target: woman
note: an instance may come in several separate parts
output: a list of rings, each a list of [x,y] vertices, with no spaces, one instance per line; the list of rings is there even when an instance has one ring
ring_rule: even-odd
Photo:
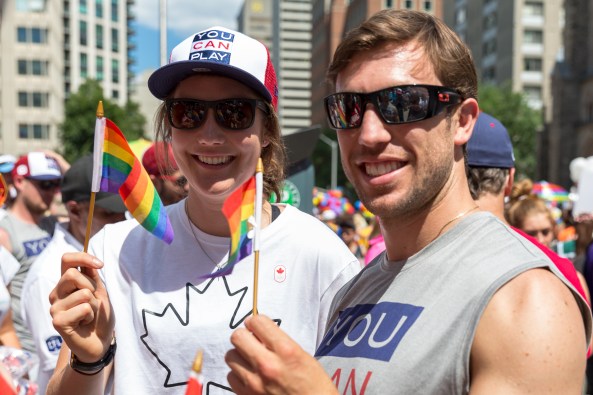
[[[238,263],[230,276],[205,279],[227,261],[230,240],[227,222],[221,211],[225,199],[254,173],[258,158],[262,157],[264,168],[264,196],[280,195],[285,156],[276,113],[277,94],[276,77],[266,48],[260,43],[240,33],[220,27],[213,27],[189,37],[172,51],[169,64],[155,71],[149,80],[149,88],[156,97],[165,100],[158,113],[157,139],[171,144],[176,162],[190,185],[187,199],[166,208],[175,234],[170,246],[147,234],[134,220],[106,227],[91,242],[90,255],[80,253],[63,256],[62,264],[63,276],[51,295],[53,323],[65,341],[53,378],[48,387],[48,394],[103,393],[112,369],[115,394],[183,394],[193,358],[198,348],[204,351],[203,375],[206,391],[229,390],[224,354],[230,347],[229,334],[252,313],[253,255]],[[334,293],[360,269],[358,262],[335,234],[314,218],[291,207],[266,202],[263,207],[259,275],[258,311],[272,318],[312,353],[323,334],[328,309]],[[67,362],[71,349],[73,357],[71,364]]]
[[[532,194],[533,183],[528,178],[514,184],[511,194],[510,203],[507,212],[508,221],[511,225],[536,238],[538,242],[552,249],[555,238],[556,223],[549,208],[546,205],[545,201]]]
[[[530,179],[524,179],[519,182],[514,184],[511,193],[509,204],[505,214],[510,225],[522,231],[526,234],[534,238],[542,245],[553,251],[555,240],[556,222],[551,211],[546,204],[545,201],[532,193],[533,183]],[[577,271],[577,276],[584,293],[587,301],[590,303],[590,292],[585,278],[581,272]]]

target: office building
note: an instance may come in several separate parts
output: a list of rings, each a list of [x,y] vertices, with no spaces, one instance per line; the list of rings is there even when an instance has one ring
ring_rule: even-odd
[[[238,26],[240,31],[265,43],[269,48],[277,75],[279,87],[279,115],[281,127],[283,134],[290,134],[300,129],[310,127],[311,105],[310,99],[311,91],[311,0],[246,0],[238,18]]]
[[[134,33],[129,25],[134,18],[130,10],[134,0],[16,0],[12,1],[0,1],[0,153],[10,153],[16,155],[37,149],[59,148],[59,126],[64,120],[65,101],[88,77],[101,81],[105,97],[124,105],[128,98],[131,60],[129,53],[133,45],[128,37]]]

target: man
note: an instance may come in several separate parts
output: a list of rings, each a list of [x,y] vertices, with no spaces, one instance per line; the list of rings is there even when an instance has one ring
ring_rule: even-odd
[[[49,294],[59,281],[61,273],[60,263],[63,253],[82,251],[85,240],[90,201],[93,165],[92,156],[88,155],[77,160],[65,174],[61,185],[62,199],[68,214],[69,222],[57,224],[53,237],[45,249],[31,266],[22,289],[21,308],[22,317],[32,334],[40,364],[37,380],[40,395],[44,395],[47,384],[56,364],[62,340],[53,326],[50,314]],[[91,237],[105,225],[124,220],[126,208],[120,196],[116,194],[97,192],[95,202],[90,232]]]
[[[24,349],[35,354],[35,348],[30,333],[24,324],[20,312],[20,300],[22,285],[31,264],[43,250],[51,238],[49,234],[39,226],[59,189],[62,174],[66,171],[69,165],[61,156],[51,151],[32,152],[19,158],[14,165],[12,171],[13,185],[17,193],[6,213],[0,220],[0,243],[20,262],[20,267],[10,284],[11,307],[15,330]]]
[[[488,114],[481,112],[474,127],[472,135],[467,145],[468,180],[472,197],[481,209],[492,213],[509,226],[504,214],[505,210],[505,197],[510,196],[513,185],[515,172],[513,146],[507,130],[500,121]],[[558,255],[540,243],[535,238],[530,236],[518,229],[513,229],[533,243],[547,255],[570,282],[581,297],[590,303],[590,298],[584,277],[576,271],[571,261]]]
[[[366,268],[337,294],[330,310],[327,332],[316,353],[317,363],[264,316],[253,317],[230,338],[235,347],[225,358],[230,367],[229,381],[236,393],[332,394],[443,393],[580,393],[585,369],[585,352],[591,330],[591,316],[584,301],[576,301],[562,276],[541,251],[524,240],[489,213],[479,211],[470,194],[465,172],[464,150],[478,115],[477,78],[469,49],[443,22],[426,13],[400,10],[383,10],[347,35],[337,49],[328,73],[337,93],[325,99],[331,125],[336,128],[344,170],[366,207],[380,217],[387,253]],[[392,118],[378,103],[385,94],[400,104],[394,89],[402,89],[422,103],[419,108]],[[346,103],[354,103],[350,112],[343,111]]]
[[[158,142],[151,145],[144,153],[142,157],[142,163],[149,175],[164,205],[169,205],[177,202],[186,197],[189,189],[186,178],[181,173],[174,158],[171,147],[171,145],[165,153],[165,147],[162,142]]]

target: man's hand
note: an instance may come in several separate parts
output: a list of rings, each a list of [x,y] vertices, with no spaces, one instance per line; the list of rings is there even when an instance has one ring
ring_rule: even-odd
[[[225,360],[231,369],[228,377],[229,384],[238,395],[245,394],[337,394],[336,388],[319,363],[279,328],[273,321],[266,317],[259,315],[246,319],[245,324],[246,328],[237,329],[231,336],[231,342],[235,348],[226,353]]]

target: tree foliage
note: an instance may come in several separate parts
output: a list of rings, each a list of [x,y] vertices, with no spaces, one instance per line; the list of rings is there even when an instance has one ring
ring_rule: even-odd
[[[98,103],[102,100],[105,116],[116,123],[129,142],[144,136],[143,127],[145,121],[144,117],[139,111],[139,104],[128,101],[123,108],[113,101],[103,97],[103,89],[98,81],[89,79],[79,87],[78,92],[71,94],[65,105],[65,119],[61,127],[60,135],[65,159],[71,162],[83,155],[92,152],[94,140],[94,130]]]
[[[542,126],[542,116],[541,111],[530,108],[525,97],[522,93],[513,92],[509,84],[500,87],[492,85],[481,85],[479,89],[479,103],[480,109],[498,119],[508,130],[513,146],[515,157],[515,164],[517,177],[528,177],[533,179],[535,175],[537,155],[536,148],[536,133]]]

